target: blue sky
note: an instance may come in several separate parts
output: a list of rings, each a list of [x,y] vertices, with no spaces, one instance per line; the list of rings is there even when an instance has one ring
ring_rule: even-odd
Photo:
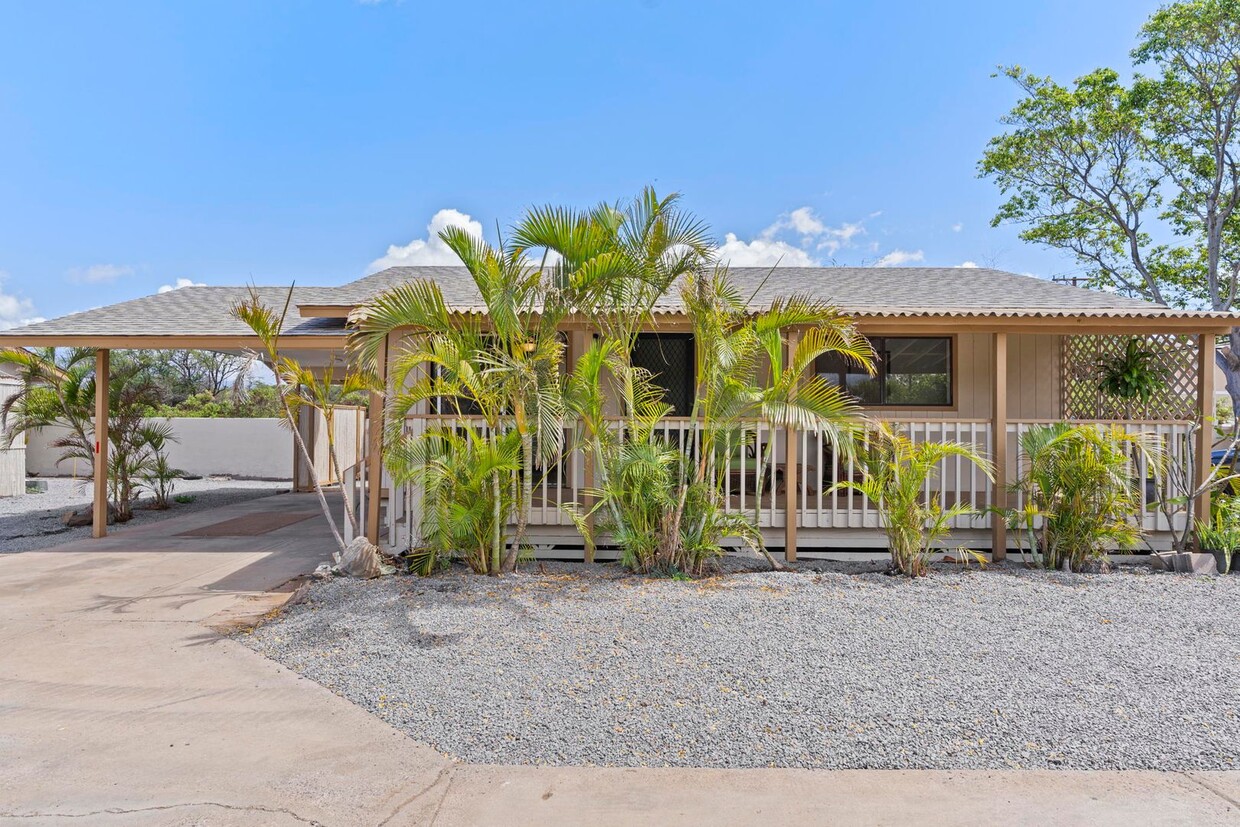
[[[998,63],[1018,63],[1066,81],[1099,65],[1125,66],[1139,26],[1158,3],[1141,0],[1039,0],[1035,2],[678,2],[674,0],[494,3],[386,2],[0,2],[0,327],[127,299],[181,283],[336,284],[359,277],[380,262],[435,262],[445,254],[428,236],[428,224],[473,221],[491,235],[535,202],[586,204],[627,197],[647,183],[683,194],[687,206],[710,224],[733,263],[786,262],[977,264],[1047,276],[1075,270],[1064,256],[1025,245],[1011,228],[988,227],[999,197],[992,183],[975,179],[975,161],[1017,96],[1011,83],[989,77]]]

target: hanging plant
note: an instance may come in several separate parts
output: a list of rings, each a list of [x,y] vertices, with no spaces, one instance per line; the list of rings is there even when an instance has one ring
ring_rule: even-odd
[[[1099,389],[1109,395],[1124,400],[1137,400],[1147,404],[1165,384],[1164,370],[1155,362],[1156,353],[1141,346],[1143,342],[1138,337],[1128,339],[1121,354],[1109,359],[1104,359],[1099,365]]]

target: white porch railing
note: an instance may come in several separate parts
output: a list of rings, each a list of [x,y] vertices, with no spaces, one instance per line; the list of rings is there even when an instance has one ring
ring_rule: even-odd
[[[825,435],[819,432],[799,433],[799,476],[798,525],[807,528],[859,528],[882,529],[874,502],[860,493],[832,488],[837,482],[860,479],[861,471],[855,458],[838,455]],[[937,478],[928,481],[924,491],[927,501],[936,500],[944,510],[960,502],[971,503],[978,512],[984,511],[992,503],[992,484],[985,474],[973,464],[960,457],[950,456],[940,461]],[[934,420],[886,419],[894,426],[898,426],[915,442],[960,442],[972,445],[985,457],[991,454],[991,424],[985,420]],[[953,528],[982,528],[989,525],[989,516],[959,516],[952,521]]]
[[[1127,434],[1144,434],[1156,440],[1166,454],[1166,461],[1184,469],[1191,469],[1193,461],[1193,423],[1159,420],[1145,420],[1121,421],[1095,420],[1072,424],[1092,424],[1104,429],[1118,424]],[[1141,502],[1142,526],[1146,531],[1182,530],[1188,517],[1187,512],[1175,514],[1174,526],[1169,525],[1166,516],[1156,507],[1159,501],[1182,496],[1182,492],[1171,492],[1167,478],[1150,464],[1146,457],[1138,453],[1133,453],[1133,476],[1136,480]],[[1027,458],[1019,450],[1020,439],[1032,428],[1052,423],[1057,420],[1030,420],[1007,423],[1008,463],[1008,480],[1016,480],[1027,466]],[[1009,507],[1023,507],[1025,498],[1018,493],[1010,498]]]
[[[739,450],[722,478],[725,510],[750,514],[761,528],[784,527],[787,484],[794,483],[798,527],[809,530],[850,529],[882,530],[875,503],[857,492],[831,489],[837,481],[861,478],[857,461],[835,451],[827,435],[813,431],[796,433],[798,459],[790,474],[785,464],[786,433],[757,420],[743,425],[737,437]],[[563,506],[584,501],[583,489],[589,488],[584,454],[572,444],[572,429],[565,429],[562,453],[556,461],[536,463],[530,527],[572,527]],[[951,456],[941,460],[937,477],[926,484],[925,496],[945,508],[963,501],[982,513],[993,503],[993,485],[983,472],[963,458]],[[984,419],[944,420],[889,418],[916,442],[960,442],[973,445],[984,456],[994,455],[992,424]],[[406,548],[415,541],[421,494],[411,486],[393,486],[384,472],[386,541],[392,548]],[[1118,423],[1129,433],[1152,433],[1162,442],[1171,460],[1187,468],[1192,456],[1192,424],[1183,422],[1135,421]],[[1157,477],[1142,457],[1134,457],[1134,476],[1141,481],[1142,521],[1146,531],[1166,531],[1170,527],[1152,503],[1167,494],[1166,481]],[[685,418],[668,418],[661,423],[655,436],[696,456],[702,425]],[[484,438],[489,431],[481,418],[450,415],[408,416],[403,429],[410,436],[420,435],[429,427],[475,428]],[[1025,461],[1018,449],[1022,433],[1051,420],[1028,420],[1007,423],[1007,481],[1017,480]],[[366,513],[365,462],[347,468],[342,480],[362,516]],[[989,529],[992,516],[981,513],[953,519],[954,530]],[[1019,495],[1009,496],[1009,507],[1022,506]],[[620,432],[627,426],[617,418],[611,425]]]

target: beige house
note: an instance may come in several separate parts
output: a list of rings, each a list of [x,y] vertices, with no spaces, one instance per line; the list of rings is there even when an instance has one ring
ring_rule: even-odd
[[[1239,314],[1180,310],[985,268],[895,268],[733,268],[730,275],[756,309],[778,296],[801,292],[828,301],[856,319],[879,353],[878,375],[871,377],[825,358],[814,368],[858,397],[869,415],[901,424],[915,440],[958,440],[972,443],[995,461],[998,479],[994,485],[972,467],[946,460],[932,496],[944,502],[969,501],[980,509],[1007,503],[1006,484],[1019,473],[1019,435],[1034,424],[1058,421],[1119,422],[1126,429],[1157,434],[1175,461],[1197,476],[1208,468],[1213,439],[1196,426],[1213,411],[1215,338],[1238,322]],[[771,546],[784,548],[788,556],[885,545],[872,502],[829,488],[855,471],[819,433],[781,431],[756,421],[747,436],[747,452],[759,457],[773,448],[776,458],[760,499],[754,498],[755,470],[742,462],[729,481],[730,506],[754,515]],[[0,346],[83,346],[97,349],[99,374],[107,376],[108,351],[118,348],[198,348],[234,352],[257,346],[254,336],[228,313],[231,304],[246,295],[245,287],[188,287],[0,333]],[[311,367],[346,357],[350,313],[387,288],[406,280],[431,279],[439,284],[450,307],[463,314],[480,312],[480,298],[463,267],[392,268],[336,288],[295,288],[282,348]],[[353,487],[371,538],[396,549],[417,543],[418,492],[391,486],[382,471],[379,440],[382,397],[371,403],[361,459],[344,473],[344,484]],[[687,413],[693,396],[693,344],[679,299],[670,292],[659,305],[633,356],[657,375],[677,413]],[[564,457],[539,475],[530,540],[559,556],[583,553],[581,539],[560,506],[577,500],[590,483],[583,458],[571,448],[571,426]],[[1098,389],[1098,364],[1135,335],[1158,354],[1168,380],[1165,392],[1139,408],[1108,397]],[[1001,521],[983,516],[958,520],[952,542],[1003,554],[1009,544]],[[593,334],[585,322],[569,320],[563,330],[571,361]],[[1142,518],[1157,542],[1171,526],[1151,506]],[[668,421],[666,438],[681,441],[695,426],[686,416]],[[414,432],[444,418],[428,407],[403,425]],[[1157,498],[1161,483],[1148,468],[1136,471],[1147,478],[1146,497]],[[259,289],[272,306],[283,305],[287,288]],[[106,411],[98,410],[98,430],[106,429]],[[400,347],[391,340],[388,358]]]

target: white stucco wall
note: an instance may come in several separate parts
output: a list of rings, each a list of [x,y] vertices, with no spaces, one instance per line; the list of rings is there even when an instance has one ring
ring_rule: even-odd
[[[236,477],[275,479],[291,479],[293,445],[291,433],[275,418],[173,418],[173,432],[178,441],[168,447],[169,461],[173,466],[193,475],[226,475]],[[61,451],[49,445],[63,429],[45,428],[31,433],[25,452],[26,472],[46,476],[89,476],[92,470],[70,461],[55,465]]]
[[[18,436],[12,446],[6,448],[2,439],[0,439],[0,497],[11,496],[24,493],[26,473],[25,464],[25,436]],[[12,395],[20,391],[20,382],[0,376],[0,407]]]

